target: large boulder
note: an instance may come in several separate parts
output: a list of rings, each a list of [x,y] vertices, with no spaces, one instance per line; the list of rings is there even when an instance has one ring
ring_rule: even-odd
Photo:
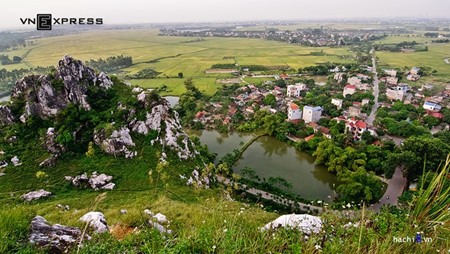
[[[104,233],[109,231],[109,229],[104,215],[100,212],[88,212],[88,213],[82,216],[79,220],[83,222],[89,223],[89,226],[97,233]]]
[[[51,194],[53,193],[43,190],[44,189],[39,189],[41,190],[29,192],[21,196],[22,199],[26,201],[38,200],[39,199],[53,195]]]
[[[68,248],[74,245],[80,241],[82,234],[81,229],[74,227],[70,227],[57,224],[53,225],[49,224],[47,220],[41,216],[37,216],[32,219],[31,224],[31,230],[29,238],[30,243],[34,244],[38,246],[43,247],[50,248],[49,253],[63,253],[67,252]],[[85,235],[86,240],[91,238],[87,235]]]
[[[270,230],[276,229],[281,227],[299,230],[305,234],[309,235],[313,233],[319,233],[322,228],[322,221],[319,217],[306,214],[290,214],[288,215],[283,215],[271,222],[265,225],[261,230]]]

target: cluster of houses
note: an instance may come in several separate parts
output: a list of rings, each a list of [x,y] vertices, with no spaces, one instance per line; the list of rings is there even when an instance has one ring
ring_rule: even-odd
[[[440,112],[443,106],[450,106],[449,102],[450,96],[450,85],[447,85],[445,90],[439,92],[433,96],[426,96],[426,91],[430,91],[435,87],[431,84],[426,84],[419,88],[411,88],[408,84],[402,83],[398,83],[397,72],[396,70],[384,70],[384,72],[387,76],[381,78],[380,81],[385,82],[387,86],[385,95],[389,100],[396,101],[401,101],[406,104],[410,104],[417,108],[421,107],[425,109],[427,114],[436,118],[442,119],[443,117],[442,113]],[[420,68],[414,67],[407,73],[407,79],[415,81],[419,79]],[[390,103],[383,103],[382,106],[390,107]]]

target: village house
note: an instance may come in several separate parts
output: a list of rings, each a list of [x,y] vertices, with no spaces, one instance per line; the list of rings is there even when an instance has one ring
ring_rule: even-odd
[[[421,75],[410,74],[408,75],[407,76],[407,80],[411,81],[415,81],[419,80],[420,76]]]
[[[427,101],[423,104],[423,108],[427,110],[437,111],[441,110],[442,107],[439,104]]]
[[[336,81],[341,82],[342,81],[344,76],[342,76],[346,73],[336,73],[334,76],[334,80],[338,80]]]
[[[385,69],[384,72],[385,74],[390,76],[392,77],[396,77],[397,73],[397,71],[393,69]]]
[[[347,133],[351,133],[352,136],[355,141],[357,141],[361,140],[361,139],[363,132],[367,130],[367,124],[364,122],[360,120],[357,120],[353,118],[352,119],[348,119],[345,125],[345,132]]]
[[[287,88],[287,97],[300,97],[301,91],[307,90],[306,84],[301,83],[297,83],[294,85],[288,85]]]
[[[409,73],[410,74],[415,75],[419,75],[421,69],[417,67],[413,67],[413,69],[412,67]]]
[[[398,83],[398,78],[396,77],[386,77],[386,83],[389,85],[397,85]]]
[[[345,86],[343,92],[343,96],[345,97],[347,95],[352,95],[354,94],[356,90],[356,86],[355,85],[351,85],[349,84]]]
[[[303,111],[303,119],[305,122],[306,123],[314,122],[318,122],[321,117],[322,112],[322,108],[319,106],[314,107],[310,106],[304,106]]]
[[[370,99],[364,98],[366,99],[361,100],[363,101],[361,102],[362,106],[366,105],[370,103]]]
[[[331,103],[337,107],[339,109],[343,108],[342,107],[343,101],[344,100],[336,98],[332,98],[332,99]]]
[[[351,117],[360,117],[361,113],[361,108],[357,106],[350,106],[348,110],[348,115]]]
[[[394,87],[391,89],[386,89],[386,95],[388,99],[393,100],[398,100],[403,101],[407,91],[409,90],[409,86],[406,84],[399,84],[398,86]]]
[[[348,79],[347,82],[348,84],[352,85],[356,85],[361,84],[361,82],[360,78],[356,77],[352,77]]]
[[[362,81],[366,81],[369,80],[370,76],[363,74],[359,73],[358,75],[357,73],[357,77]]]
[[[288,120],[291,121],[295,121],[293,122],[300,120],[302,117],[302,112],[297,104],[290,102],[288,108]]]

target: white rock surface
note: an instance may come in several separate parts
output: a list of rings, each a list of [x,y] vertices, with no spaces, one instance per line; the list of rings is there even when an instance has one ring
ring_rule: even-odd
[[[35,200],[42,198],[47,197],[52,195],[52,193],[44,190],[43,189],[39,189],[41,190],[29,192],[20,197],[26,201],[30,201]]]
[[[278,229],[276,228],[282,227],[287,228],[296,229],[304,233],[309,235],[313,233],[319,233],[322,228],[322,221],[319,217],[306,214],[290,214],[286,215],[283,215],[271,222],[265,225],[261,230]]]
[[[104,216],[101,212],[88,212],[88,213],[82,216],[79,220],[83,222],[89,223],[89,226],[93,228],[96,233],[102,233],[109,232],[109,228],[108,228],[106,220]]]
[[[154,222],[150,220],[149,223],[150,227],[151,225],[152,227],[157,229],[160,233],[164,233],[171,234],[172,232],[172,230],[169,230],[164,227],[164,226],[156,222]]]
[[[160,223],[166,223],[167,221],[167,217],[164,215],[160,213],[158,213],[152,217],[157,220]]]
[[[14,166],[18,166],[22,165],[22,164],[17,156],[15,156],[11,159],[11,163],[12,162]]]

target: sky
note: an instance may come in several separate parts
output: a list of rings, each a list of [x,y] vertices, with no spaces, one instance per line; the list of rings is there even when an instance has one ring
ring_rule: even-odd
[[[342,18],[364,18],[411,17],[429,18],[438,17],[447,17],[450,10],[450,0],[444,0],[300,0],[122,0],[73,0],[69,1],[55,0],[3,0],[0,4],[2,11],[0,18],[0,28],[18,28],[23,27],[19,18],[29,17],[33,18],[38,13],[50,13],[55,17],[102,17],[105,24],[163,23],[168,22],[213,22],[236,21],[281,20],[323,19]]]

